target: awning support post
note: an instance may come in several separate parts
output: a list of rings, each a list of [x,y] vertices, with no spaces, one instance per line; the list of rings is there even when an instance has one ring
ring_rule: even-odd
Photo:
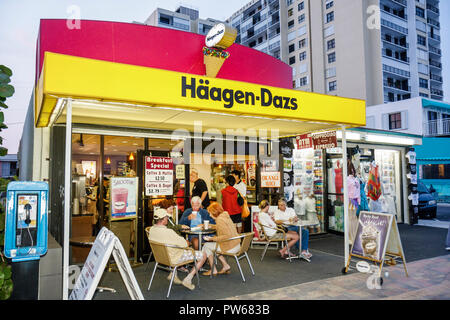
[[[342,125],[342,150],[343,172],[343,176],[344,198],[343,204],[344,208],[344,233],[345,257],[344,266],[347,262],[349,257],[349,200],[348,193],[347,178],[348,174],[347,161],[347,149],[346,134],[346,130],[344,125]]]
[[[72,99],[68,98],[66,106],[66,128],[65,151],[65,175],[64,198],[64,222],[63,245],[63,300],[68,300],[69,284],[69,240],[70,236],[71,198],[71,146],[72,138],[71,140],[72,132]]]

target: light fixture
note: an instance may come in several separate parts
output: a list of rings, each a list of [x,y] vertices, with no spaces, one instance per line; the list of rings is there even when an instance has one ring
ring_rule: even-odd
[[[368,134],[366,138],[366,141],[394,144],[405,145],[414,145],[415,141],[414,139],[404,138],[389,136],[376,135]]]
[[[129,161],[133,161],[134,159],[133,153],[130,153],[129,160]]]
[[[84,135],[80,134],[80,138],[81,139],[77,140],[77,142],[80,148],[84,147],[83,136]]]
[[[106,161],[106,164],[110,164],[111,162],[110,158],[108,157]]]
[[[346,140],[361,140],[361,135],[358,133],[347,131],[346,132]],[[336,131],[336,135],[337,139],[342,139],[342,131]]]

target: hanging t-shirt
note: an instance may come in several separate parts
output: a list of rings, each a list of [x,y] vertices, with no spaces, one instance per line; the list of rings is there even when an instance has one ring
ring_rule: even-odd
[[[381,184],[379,175],[378,170],[378,166],[371,166],[371,168],[369,174],[367,185],[368,191],[368,196],[370,199],[375,201],[379,199],[382,193],[381,188]]]
[[[410,151],[406,154],[406,158],[408,158],[410,164],[416,164],[416,152],[414,151]]]

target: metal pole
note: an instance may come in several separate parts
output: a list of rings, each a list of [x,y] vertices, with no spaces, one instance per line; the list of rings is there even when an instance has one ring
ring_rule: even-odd
[[[347,167],[347,152],[346,131],[345,126],[342,125],[342,151],[343,171],[343,175],[344,197],[344,229],[345,257],[344,266],[347,262],[349,257],[349,206],[347,179],[348,172]]]
[[[63,251],[63,300],[68,300],[69,280],[69,243],[70,233],[71,201],[71,158],[72,114],[72,99],[69,98],[67,101],[66,114],[66,128],[65,151],[65,170],[64,215],[64,228]]]

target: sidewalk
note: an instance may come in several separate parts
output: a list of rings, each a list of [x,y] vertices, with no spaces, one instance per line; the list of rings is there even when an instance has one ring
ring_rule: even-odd
[[[368,289],[366,282],[369,275],[354,271],[346,275],[300,284],[267,291],[231,297],[225,300],[327,300],[331,299],[342,300],[450,300],[450,255],[444,255],[439,257],[412,262],[407,264],[407,268],[409,277],[406,277],[402,264],[383,268],[383,284],[381,289]],[[388,276],[384,273],[388,271]]]

